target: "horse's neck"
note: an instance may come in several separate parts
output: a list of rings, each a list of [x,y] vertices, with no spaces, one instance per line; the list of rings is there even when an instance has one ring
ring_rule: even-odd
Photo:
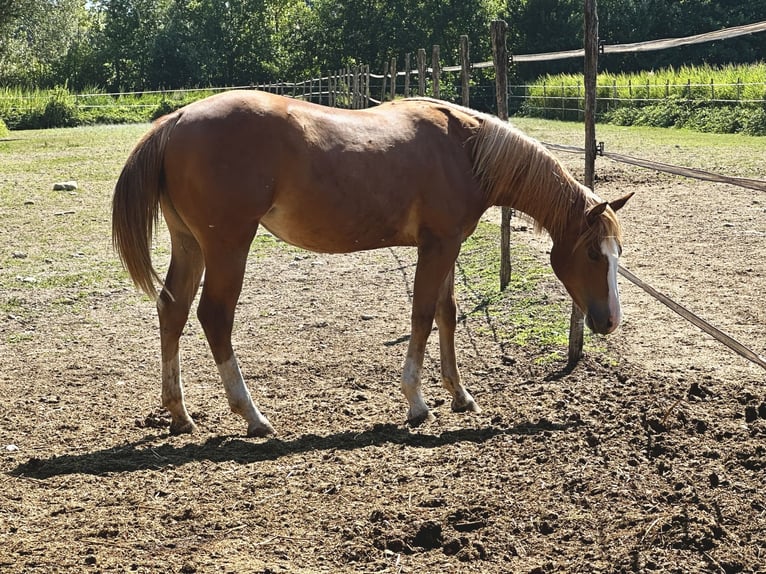
[[[584,211],[586,200],[586,190],[573,179],[556,160],[547,153],[535,154],[535,158],[514,158],[527,165],[520,165],[516,171],[518,175],[512,183],[503,187],[495,197],[495,205],[506,206],[516,209],[531,217],[539,228],[545,229],[554,240],[560,238],[569,224],[571,218]]]

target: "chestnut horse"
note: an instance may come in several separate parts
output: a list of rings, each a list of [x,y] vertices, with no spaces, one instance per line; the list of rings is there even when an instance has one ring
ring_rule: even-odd
[[[179,340],[204,272],[205,281],[197,311],[221,377],[231,409],[248,420],[247,436],[267,436],[275,430],[255,405],[244,382],[231,342],[232,327],[249,250],[259,224],[289,244],[318,252],[341,253],[392,246],[416,246],[418,255],[413,294],[410,337],[400,386],[409,404],[407,421],[414,426],[432,417],[422,395],[420,378],[426,342],[435,319],[438,329],[443,384],[452,396],[452,411],[480,411],[461,381],[455,358],[456,305],[453,292],[454,265],[462,243],[475,229],[481,216],[491,206],[509,206],[524,212],[552,236],[551,265],[595,333],[607,334],[617,327],[621,314],[616,279],[621,233],[615,213],[630,196],[608,203],[577,182],[543,146],[497,118],[441,101],[419,98],[399,101],[360,111],[334,109],[257,91],[230,91],[195,102],[156,121],[130,154],[118,180],[113,197],[113,245],[136,285],[157,300],[162,354],[162,402],[172,416],[171,433],[190,433],[195,427],[185,405],[180,376]],[[171,237],[171,261],[163,283],[151,264],[150,246],[161,208]],[[163,286],[158,296],[155,281]]]

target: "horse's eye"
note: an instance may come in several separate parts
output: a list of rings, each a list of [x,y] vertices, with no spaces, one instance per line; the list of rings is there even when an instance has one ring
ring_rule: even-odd
[[[596,262],[600,260],[602,255],[600,251],[594,247],[589,247],[587,252],[588,256],[591,261]]]

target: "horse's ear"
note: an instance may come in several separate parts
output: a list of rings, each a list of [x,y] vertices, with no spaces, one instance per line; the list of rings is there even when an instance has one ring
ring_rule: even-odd
[[[636,192],[631,192],[623,197],[613,201],[609,201],[609,205],[615,212],[622,208],[627,202],[634,194]]]
[[[590,208],[586,213],[586,221],[589,226],[593,225],[597,220],[600,215],[605,211],[606,207],[610,205],[607,201],[596,205]]]

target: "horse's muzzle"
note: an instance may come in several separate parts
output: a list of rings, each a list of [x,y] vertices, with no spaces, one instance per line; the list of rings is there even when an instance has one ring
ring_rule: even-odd
[[[595,333],[604,335],[609,334],[615,331],[619,325],[621,318],[619,314],[614,315],[607,310],[606,312],[600,312],[600,310],[593,309],[589,309],[585,318],[585,323],[590,330]]]

